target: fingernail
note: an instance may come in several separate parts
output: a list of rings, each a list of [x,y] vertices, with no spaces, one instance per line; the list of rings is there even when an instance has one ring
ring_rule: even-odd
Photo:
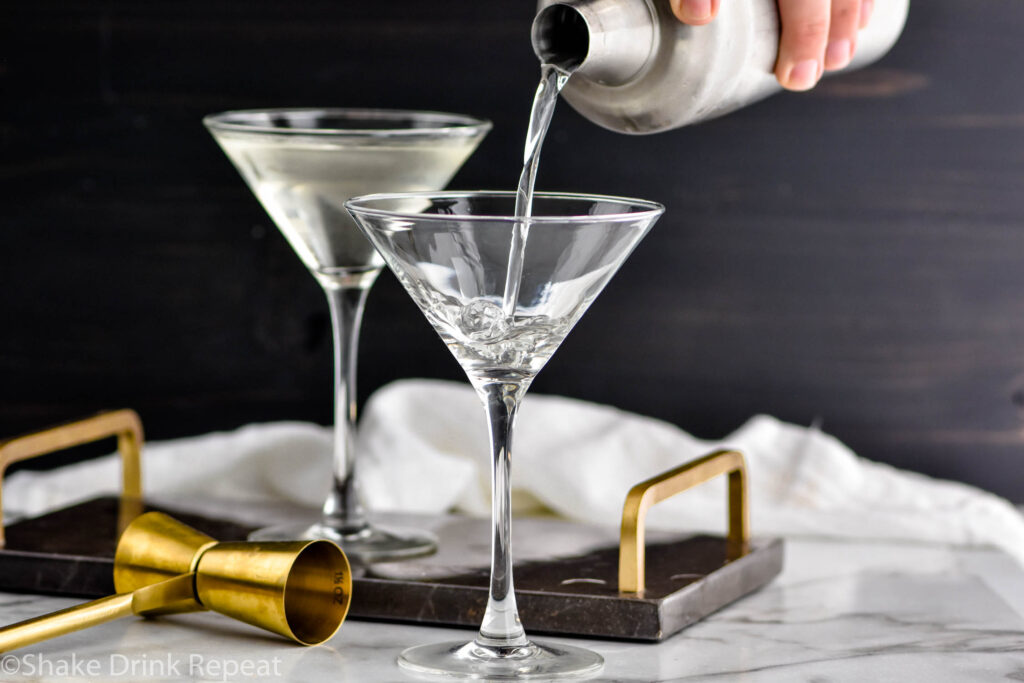
[[[698,22],[704,22],[710,20],[712,12],[711,0],[682,0],[681,6],[683,14],[689,21]]]
[[[812,88],[817,82],[819,75],[819,64],[815,59],[800,61],[792,67],[788,75],[784,84],[788,89],[795,90],[806,90]]]
[[[831,41],[828,45],[825,57],[825,68],[830,70],[843,68],[851,61],[852,53],[852,46],[850,40],[846,39]]]
[[[862,0],[860,11],[859,28],[863,29],[868,25],[873,11],[874,0]]]

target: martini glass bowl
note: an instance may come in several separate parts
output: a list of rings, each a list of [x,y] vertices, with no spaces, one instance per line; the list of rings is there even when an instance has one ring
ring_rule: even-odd
[[[562,678],[593,674],[604,665],[600,655],[579,647],[544,644],[527,639],[517,612],[513,581],[510,541],[510,469],[513,426],[518,406],[534,377],[664,210],[660,204],[639,200],[585,195],[535,194],[532,218],[514,217],[515,193],[489,192],[444,192],[375,195],[351,200],[345,205],[463,368],[485,407],[489,430],[492,471],[492,560],[488,604],[476,640],[411,647],[399,656],[399,665],[416,673],[440,676],[483,679]],[[509,258],[517,231],[527,236],[519,258]],[[506,283],[517,284],[517,294],[506,301]]]
[[[357,342],[366,296],[383,267],[382,259],[357,228],[343,206],[346,199],[366,192],[441,190],[472,153],[491,127],[489,122],[465,116],[432,112],[360,109],[271,109],[228,112],[206,116],[204,123],[288,241],[326,293],[330,307],[334,344],[335,404],[333,483],[320,520],[311,524],[281,526],[258,530],[250,537],[256,540],[329,539],[339,544],[351,556],[364,562],[392,560],[428,554],[436,549],[436,539],[425,531],[385,529],[371,525],[359,497],[355,443]]]

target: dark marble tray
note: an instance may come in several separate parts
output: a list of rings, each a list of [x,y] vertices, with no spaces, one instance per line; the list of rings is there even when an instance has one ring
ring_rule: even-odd
[[[515,567],[516,592],[522,620],[531,632],[649,641],[659,641],[765,585],[782,570],[783,544],[780,539],[754,539],[749,554],[729,562],[724,538],[705,535],[678,537],[650,533],[647,548],[647,588],[642,598],[617,592],[618,550],[616,539],[606,531],[558,520],[516,519],[516,555],[524,557]],[[481,539],[489,539],[487,521],[453,516],[428,520],[440,539],[441,551],[431,558],[356,568],[350,617],[440,625],[478,627],[487,600],[488,552]],[[7,526],[7,545],[0,553],[0,590],[93,597],[112,594],[112,560],[116,544],[118,501],[112,498],[100,498]],[[160,509],[220,540],[242,540],[253,527],[164,508]]]

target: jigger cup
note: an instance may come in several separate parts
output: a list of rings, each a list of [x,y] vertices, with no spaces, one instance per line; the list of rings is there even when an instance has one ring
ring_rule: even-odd
[[[165,514],[158,512],[150,512],[139,516],[126,527],[119,539],[115,555],[113,580],[116,592],[120,594],[133,592],[143,587],[195,571],[203,553],[218,543],[215,539]],[[204,606],[192,597],[169,605],[152,614],[169,614],[203,610]]]
[[[210,609],[309,646],[321,643],[334,636],[347,614],[351,593],[351,571],[346,557],[339,547],[330,541],[316,540],[288,542],[219,542],[161,513],[151,512],[137,518],[121,535],[115,557],[115,587],[119,594],[0,629],[0,653],[132,614],[147,616]]]
[[[297,542],[221,542],[202,553],[196,570],[195,592],[204,607],[247,623],[279,634],[306,645],[318,644],[331,638],[340,626],[348,611],[351,589],[351,574],[340,548],[331,541],[310,540]]]

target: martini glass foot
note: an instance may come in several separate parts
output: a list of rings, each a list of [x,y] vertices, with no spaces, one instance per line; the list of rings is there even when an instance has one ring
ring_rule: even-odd
[[[437,537],[421,530],[396,528],[384,529],[373,526],[366,526],[361,529],[347,532],[337,529],[322,522],[311,524],[286,524],[259,529],[249,534],[249,540],[257,541],[310,540],[319,539],[330,540],[340,545],[348,556],[364,563],[409,559],[433,554],[437,549]]]
[[[599,672],[603,666],[603,657],[589,650],[573,646],[549,644],[528,641],[525,645],[506,647],[493,647],[472,640],[471,642],[451,642],[423,645],[407,649],[398,657],[398,664],[404,669],[420,674],[453,678],[497,680],[550,679],[557,678],[580,678]]]

